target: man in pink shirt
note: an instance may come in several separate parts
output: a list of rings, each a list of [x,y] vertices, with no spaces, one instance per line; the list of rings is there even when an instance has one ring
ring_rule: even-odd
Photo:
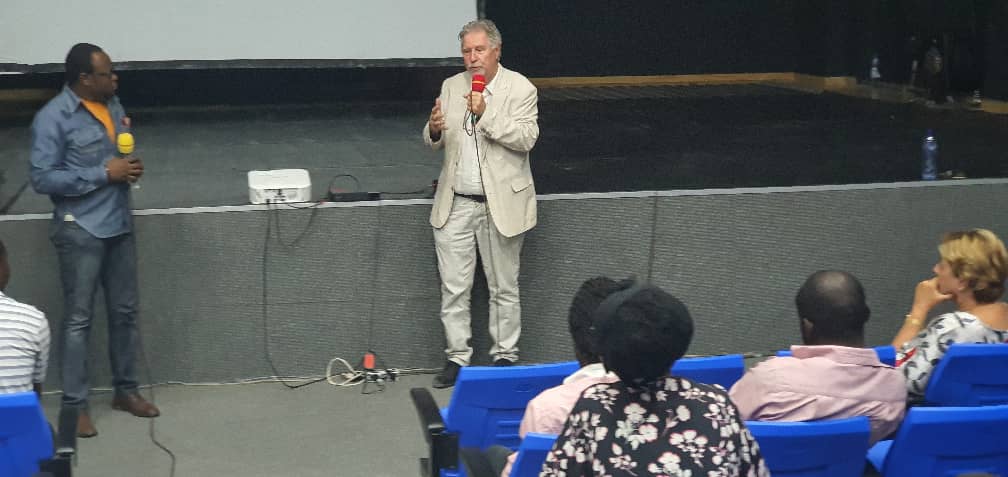
[[[595,277],[584,282],[574,296],[568,315],[569,330],[574,342],[575,354],[581,368],[566,378],[561,385],[543,391],[528,403],[518,431],[523,438],[528,432],[551,434],[558,434],[563,428],[569,413],[585,389],[597,383],[618,381],[618,377],[606,371],[592,345],[589,333],[592,323],[592,317],[595,310],[609,295],[622,289],[626,286],[606,277]],[[485,452],[491,468],[496,473],[499,468],[501,477],[508,477],[516,455],[510,449],[500,446],[492,446]]]
[[[898,370],[880,362],[874,349],[864,349],[864,326],[870,315],[863,288],[853,274],[837,271],[819,271],[810,276],[798,292],[796,302],[804,346],[791,346],[792,357],[777,357],[764,361],[748,371],[730,390],[730,395],[744,420],[783,421],[804,421],[846,418],[863,415],[870,419],[872,444],[897,430],[904,416],[907,396],[905,380]]]

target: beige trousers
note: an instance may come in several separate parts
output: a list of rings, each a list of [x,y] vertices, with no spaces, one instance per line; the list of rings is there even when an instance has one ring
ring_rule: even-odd
[[[469,342],[472,334],[471,329],[470,300],[475,270],[477,250],[482,260],[489,291],[489,331],[493,344],[489,352],[493,359],[517,360],[521,312],[518,283],[520,254],[525,234],[509,237],[501,235],[493,223],[486,204],[455,195],[448,222],[441,228],[433,230],[442,287],[441,318],[445,331],[447,346],[446,351],[447,359],[463,366],[469,365],[473,350]]]

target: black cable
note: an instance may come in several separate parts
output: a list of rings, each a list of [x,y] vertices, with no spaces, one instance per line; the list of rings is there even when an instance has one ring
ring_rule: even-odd
[[[0,206],[0,215],[5,215],[16,202],[27,188],[29,184],[29,180],[26,180],[11,197],[3,206]]]
[[[288,389],[295,389],[323,381],[328,377],[319,378],[295,385],[289,384],[279,372],[273,360],[270,349],[268,318],[268,268],[269,244],[271,237],[271,229],[272,219],[269,214],[272,209],[278,215],[280,210],[270,208],[271,202],[267,200],[267,224],[263,247],[262,264],[262,309],[264,354],[275,378]],[[289,245],[283,243],[280,238],[279,231],[277,233],[277,241],[289,248],[297,244],[307,232],[307,228]],[[313,207],[313,211],[308,223],[309,227],[318,209]],[[277,224],[279,230],[279,219],[277,216]]]
[[[361,192],[361,184],[359,180],[354,176],[350,174],[339,174],[334,176],[333,176],[327,188],[327,192],[331,191],[336,179],[343,177],[347,177],[353,180],[356,185],[356,192]]]
[[[390,192],[382,191],[378,194],[385,195],[412,195],[424,193],[428,192],[431,188],[429,185],[421,189],[413,191],[399,192]]]
[[[149,418],[149,427],[148,432],[149,438],[153,444],[169,456],[171,464],[169,477],[174,477],[176,466],[176,455],[166,446],[158,440],[155,435],[155,425],[157,418]],[[138,346],[145,368],[149,385],[148,390],[151,404],[156,406],[155,392],[151,369],[143,344],[142,334],[139,329],[139,323],[137,331]]]
[[[300,210],[310,209],[311,211],[308,222],[299,234],[298,233],[295,239],[289,243],[284,242],[281,235],[280,213],[279,204],[272,204],[276,207],[270,207],[270,203],[268,200],[267,205],[268,222],[269,222],[269,212],[273,211],[273,218],[276,222],[276,229],[277,241],[286,248],[292,248],[298,245],[311,229],[317,215],[321,202],[316,202],[309,206],[302,207],[287,203],[283,203],[290,208]],[[268,223],[267,233],[267,242],[269,238],[269,225]]]
[[[429,186],[425,186],[424,188],[411,191],[379,191],[378,195],[414,195],[428,192],[432,188]],[[332,192],[336,179],[343,177],[346,177],[352,179],[356,185],[355,192],[361,192],[362,187],[360,181],[354,176],[350,174],[340,174],[333,177],[329,183],[327,192]]]
[[[135,319],[136,333],[138,349],[140,353],[146,373],[147,377],[149,395],[151,404],[156,407],[156,403],[154,387],[155,387],[151,368],[144,344],[139,320]],[[149,418],[149,422],[148,435],[151,442],[162,451],[168,455],[170,459],[170,477],[174,477],[175,473],[177,457],[167,446],[157,440],[155,433],[155,426],[157,418]],[[136,239],[135,230],[131,230],[130,233],[134,234],[133,249],[133,254],[136,255]],[[132,195],[130,192],[129,197],[129,209],[133,211]],[[134,271],[136,275],[134,278],[136,280],[139,274],[139,270],[138,265],[135,265]],[[139,303],[139,287],[137,284],[137,300]]]
[[[652,207],[651,230],[650,248],[649,255],[647,277],[647,281],[652,282],[653,269],[655,253],[658,212],[658,197],[654,195]]]
[[[368,321],[367,348],[371,353],[373,349],[374,319],[374,313],[376,301],[377,279],[379,271],[382,218],[382,210],[383,206],[379,204],[376,212],[377,216],[376,219],[377,223],[374,235],[374,245],[371,287],[371,298],[369,306]]]
[[[492,250],[492,241],[491,236],[493,232],[490,228],[495,227],[490,214],[488,204],[485,199],[483,203],[486,226],[486,258],[485,262],[489,262],[489,267],[490,273],[487,273],[487,264],[484,262],[484,274],[488,281],[488,290],[491,303],[488,304],[488,313],[492,312],[495,316],[488,316],[488,320],[492,318],[496,328],[496,338],[492,346],[500,346],[500,340],[502,340],[499,316],[499,303],[496,304],[492,303],[495,298],[500,298],[493,295],[489,285],[490,275],[496,272],[496,268]],[[467,135],[473,137],[477,162],[477,167],[480,174],[480,181],[482,186],[484,179],[482,175],[481,163],[486,160],[485,153],[481,158],[479,148],[479,142],[476,128],[477,116],[468,110],[463,119],[464,129]],[[499,295],[502,284],[496,281],[498,277],[494,276],[493,279],[497,285]],[[467,128],[470,120],[472,124],[472,129]],[[477,241],[477,254],[481,250]]]

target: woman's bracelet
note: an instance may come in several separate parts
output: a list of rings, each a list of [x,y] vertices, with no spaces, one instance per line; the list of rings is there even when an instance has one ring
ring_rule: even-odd
[[[923,326],[924,322],[920,319],[916,319],[912,318],[912,315],[908,313],[905,317],[905,322],[906,322],[918,327]]]

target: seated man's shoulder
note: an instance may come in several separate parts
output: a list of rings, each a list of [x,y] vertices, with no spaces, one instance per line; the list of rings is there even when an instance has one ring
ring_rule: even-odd
[[[772,357],[758,363],[746,371],[745,376],[773,377],[782,372],[800,372],[808,367],[809,363],[799,358],[788,356],[779,356],[777,357]]]
[[[593,377],[591,378],[586,378],[562,384],[546,390],[539,394],[534,400],[547,401],[555,402],[559,400],[565,401],[569,400],[573,402],[591,390],[601,390],[608,389],[613,382],[617,381],[617,378],[611,377]]]
[[[568,415],[581,399],[584,394],[588,394],[590,389],[600,387],[604,389],[608,388],[609,378],[590,378],[575,381],[544,390],[527,404],[525,415],[523,419],[523,428],[529,432],[534,432],[555,434],[561,431]]]
[[[6,305],[0,309],[0,314],[8,313],[34,317],[44,319],[44,314],[41,310],[34,306],[17,300],[6,295],[0,294],[0,305]]]

